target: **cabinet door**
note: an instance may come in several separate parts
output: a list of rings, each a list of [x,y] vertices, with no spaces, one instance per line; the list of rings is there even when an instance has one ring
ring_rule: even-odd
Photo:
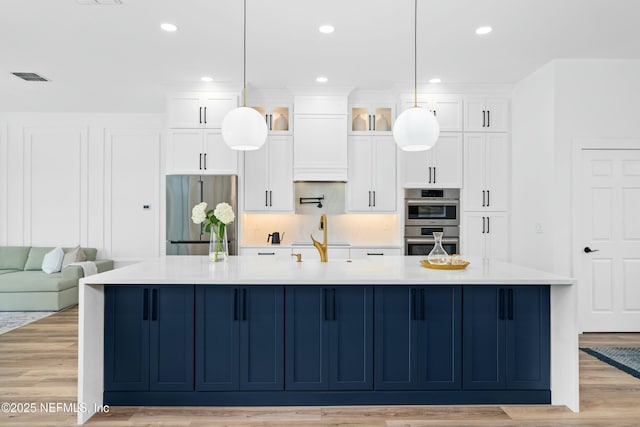
[[[461,291],[460,287],[450,286],[446,287],[425,287],[416,289],[417,297],[416,315],[417,321],[417,388],[424,390],[430,389],[434,390],[460,389],[462,383],[461,372],[462,334]]]
[[[369,390],[373,388],[373,288],[359,286],[354,287],[341,286],[328,290],[331,300],[329,314],[329,386],[330,390]]]
[[[372,188],[372,171],[373,161],[372,138],[368,136],[350,136],[348,144],[348,156],[349,162],[348,173],[347,192],[348,196],[347,203],[347,209],[350,211],[370,211],[373,205]]]
[[[286,390],[327,390],[329,386],[328,357],[328,317],[327,292],[326,288],[309,286],[297,287],[290,286],[285,289],[285,385]]]
[[[469,256],[485,257],[486,255],[485,249],[486,243],[486,214],[483,212],[463,212],[461,234],[462,254]]]
[[[294,180],[317,180],[321,178],[328,180],[347,180],[347,115],[328,114],[324,115],[304,114],[297,114],[295,118],[294,133]]]
[[[463,357],[463,388],[472,390],[506,389],[506,381],[504,372],[505,360],[504,346],[505,322],[500,318],[505,316],[504,289],[490,286],[465,286],[463,292],[463,341],[465,346]]]
[[[487,114],[486,130],[493,132],[507,132],[509,128],[509,103],[507,99],[487,99],[485,103]]]
[[[432,153],[430,149],[426,151],[412,152],[401,151],[404,167],[404,188],[425,188],[433,185],[430,183],[432,171]]]
[[[275,211],[281,211],[292,212],[294,208],[293,163],[293,144],[292,137],[288,136],[270,136],[266,144],[269,144],[268,155],[268,163],[267,168],[268,172],[269,194],[269,209]]]
[[[149,318],[150,314],[149,299],[149,290],[141,286],[105,286],[105,310],[104,319],[105,325],[104,346],[105,350],[104,371],[104,385],[105,391],[145,391],[149,389]]]
[[[464,185],[462,192],[463,209],[467,211],[475,210],[477,211],[485,209],[486,203],[485,173],[485,163],[484,159],[485,153],[485,139],[483,134],[477,133],[469,133],[464,135]]]
[[[220,130],[204,130],[204,145],[203,174],[212,174],[233,175],[238,174],[238,151],[232,149],[227,146],[222,137]]]
[[[239,338],[240,374],[240,390],[282,390],[284,383],[284,337],[283,288],[262,286],[242,288],[240,298],[240,325]]]
[[[238,345],[239,323],[238,304],[239,300],[238,289],[230,287],[216,286],[198,286],[196,293],[196,391],[238,390],[239,386],[239,350]]]
[[[464,99],[464,127],[465,131],[486,131],[486,111],[484,99]]]
[[[201,130],[195,129],[187,129],[183,130],[175,130],[169,131],[169,149],[167,153],[167,167],[168,173],[175,174],[198,174],[202,173],[203,163],[203,135]]]
[[[296,260],[291,255],[292,250],[288,247],[284,248],[280,248],[275,245],[270,247],[269,246],[261,247],[248,247],[250,248],[242,247],[240,249],[240,254],[244,256],[261,256],[266,258],[270,257],[273,259],[277,259],[287,261],[291,260],[294,261]]]
[[[456,133],[451,133],[447,134],[441,134],[435,146],[431,149],[433,157],[433,170],[431,180],[434,187],[441,188],[460,188],[462,184],[463,147],[462,134]]]
[[[485,221],[486,225],[486,233],[484,234],[486,242],[484,257],[504,261],[508,261],[509,257],[509,232],[508,215],[504,212],[487,212]]]
[[[238,98],[237,94],[229,93],[209,93],[201,96],[201,104],[203,108],[203,125],[207,128],[221,128],[222,122],[227,113],[238,106]]]
[[[506,354],[506,379],[508,388],[521,390],[532,389],[544,390],[550,387],[550,341],[549,286],[520,286],[507,289]]]
[[[181,94],[170,97],[168,101],[168,110],[169,128],[200,128],[203,124],[203,113],[200,94]]]
[[[316,262],[320,260],[318,251],[315,247],[311,246],[294,246],[292,249],[292,253],[302,253],[302,261],[308,260]],[[348,247],[334,246],[329,245],[327,253],[329,261],[338,260],[345,260],[349,259],[350,254],[350,250]],[[314,236],[316,239],[319,237],[319,233],[315,234],[314,232]]]
[[[193,391],[194,385],[194,286],[184,285],[182,286],[159,286],[151,289],[150,337],[150,391]]]
[[[268,196],[268,178],[269,174],[268,169],[269,147],[272,142],[269,138],[266,143],[259,150],[248,151],[244,153],[244,211],[263,211],[268,210],[269,197]]]
[[[417,388],[417,348],[415,344],[417,340],[416,305],[416,288],[401,287],[376,287],[375,292],[375,321],[376,337],[374,350],[375,372],[375,390],[407,390]]]
[[[434,112],[439,124],[441,132],[454,132],[463,130],[463,123],[462,119],[463,115],[463,108],[462,101],[458,99],[438,99],[431,102],[430,109]]]
[[[369,248],[350,248],[350,259],[365,259],[369,258],[376,262],[376,258],[387,256],[398,256],[402,255],[402,249],[398,248],[380,248],[373,247]]]
[[[498,211],[503,211],[508,210],[509,185],[510,181],[509,176],[509,164],[510,166],[508,135],[499,133],[485,135],[485,152],[484,157],[485,185],[484,189],[488,191],[485,202],[487,210]]]
[[[373,195],[372,200],[373,210],[380,212],[396,212],[396,159],[397,147],[392,137],[375,136],[372,140],[373,165],[372,172],[372,187]]]

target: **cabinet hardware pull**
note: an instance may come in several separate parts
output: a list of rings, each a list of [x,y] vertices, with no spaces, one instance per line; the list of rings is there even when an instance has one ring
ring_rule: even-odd
[[[152,311],[151,320],[155,322],[158,318],[158,290],[153,288],[152,293]]]
[[[485,207],[486,206],[485,201],[485,195],[486,191],[484,190],[482,190],[482,207]]]
[[[486,233],[485,228],[485,218],[483,215],[482,220],[482,234],[485,234]]]
[[[143,320],[148,320],[149,310],[149,306],[148,289],[144,289],[143,294]]]
[[[437,117],[437,112],[434,108],[433,113],[434,117]]]
[[[204,107],[204,123],[207,124],[207,107]]]
[[[269,130],[273,130],[272,127],[272,114],[269,114]]]
[[[426,290],[422,289],[420,291],[420,319],[424,321],[425,319],[425,291]]]
[[[200,153],[199,158],[199,169],[202,170],[202,153]]]
[[[490,190],[487,190],[487,202],[486,206],[489,207],[490,205]]]
[[[199,110],[199,122],[200,124],[204,123],[202,121],[202,107],[200,107]]]
[[[504,321],[505,317],[505,300],[504,289],[500,289],[499,292],[499,319]]]
[[[483,118],[483,122],[482,126],[483,128],[486,127],[486,110],[482,110]]]
[[[368,206],[371,207],[371,192],[369,189],[368,194],[368,199],[369,201]]]
[[[332,290],[332,318],[331,320],[335,321],[336,319],[336,290],[334,287]]]
[[[247,320],[247,309],[246,304],[247,306],[246,298],[247,300],[246,293],[246,289],[242,289],[242,320]]]
[[[269,206],[268,205],[268,190],[265,190],[265,207]]]
[[[371,130],[375,131],[376,129],[376,116],[374,115],[372,115],[372,126],[373,124],[372,128],[374,128]]]
[[[508,292],[508,319],[513,321],[514,317],[514,300],[513,289],[509,289]]]
[[[490,110],[487,110],[487,127],[490,127]]]
[[[384,256],[384,253],[380,252],[381,253],[377,253],[367,252],[367,256]]]
[[[487,219],[487,234],[491,233],[490,232],[490,217],[486,217]]]
[[[272,204],[272,192],[273,191],[269,190],[269,205],[271,208]]]
[[[207,170],[207,153],[204,153],[204,170]]]
[[[376,205],[376,192],[375,190],[371,193],[373,193],[373,207],[377,206]]]
[[[432,175],[431,173],[432,167],[430,167],[428,168],[429,172],[429,178],[428,183],[432,183]]]
[[[433,183],[436,183],[437,182],[436,173],[437,167],[433,167]]]
[[[329,307],[329,301],[328,294],[329,290],[325,287],[323,290],[324,313],[324,317],[325,321],[326,321],[330,320]]]
[[[417,314],[416,301],[417,297],[416,296],[417,290],[414,288],[412,288],[410,297],[411,299],[410,304],[411,302],[411,320],[417,320]]]
[[[258,255],[275,255],[275,252],[258,252]]]
[[[234,307],[233,314],[233,320],[237,321],[238,319],[238,288],[234,289],[234,298],[233,303]]]

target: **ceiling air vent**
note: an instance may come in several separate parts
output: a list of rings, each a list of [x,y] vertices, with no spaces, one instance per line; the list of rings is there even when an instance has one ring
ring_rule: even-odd
[[[49,80],[42,76],[38,74],[29,72],[12,72],[12,74],[26,81],[37,81],[44,82],[49,81]]]

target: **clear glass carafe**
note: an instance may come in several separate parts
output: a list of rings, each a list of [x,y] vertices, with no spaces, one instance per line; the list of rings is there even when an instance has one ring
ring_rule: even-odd
[[[443,232],[433,232],[435,243],[434,247],[429,254],[427,258],[429,263],[439,265],[444,265],[449,263],[450,258],[448,254],[444,249],[442,245]]]

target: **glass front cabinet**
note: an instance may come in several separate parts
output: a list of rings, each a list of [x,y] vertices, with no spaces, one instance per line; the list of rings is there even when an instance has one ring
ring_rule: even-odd
[[[350,126],[349,128],[350,134],[357,135],[371,134],[392,135],[392,129],[395,118],[395,108],[391,105],[385,105],[377,104],[373,105],[359,104],[350,106]]]
[[[284,133],[288,134],[291,130],[290,113],[291,109],[288,105],[286,106],[253,106],[251,107],[260,113],[265,119],[268,129],[270,133],[282,134]]]

